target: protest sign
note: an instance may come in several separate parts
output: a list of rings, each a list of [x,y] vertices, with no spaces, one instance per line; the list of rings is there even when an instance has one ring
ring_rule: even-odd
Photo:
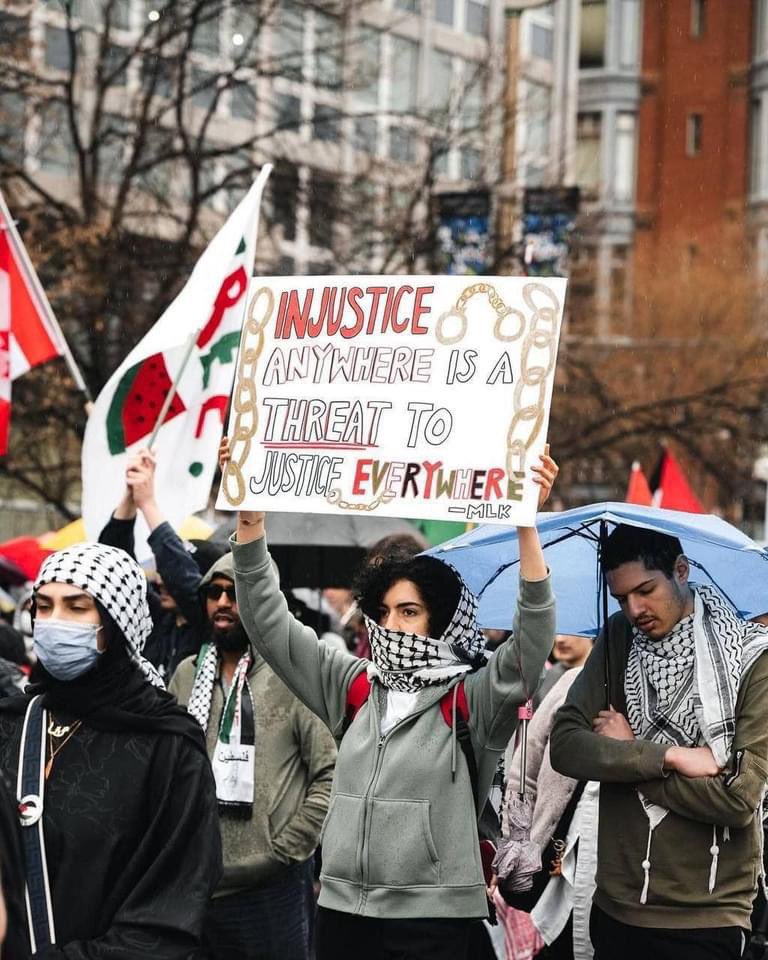
[[[331,276],[254,278],[249,288],[228,432],[233,456],[223,475],[218,508],[325,513],[363,511],[385,516],[491,522],[528,525],[534,522],[538,492],[530,470],[544,449],[566,285],[566,280],[501,277]]]

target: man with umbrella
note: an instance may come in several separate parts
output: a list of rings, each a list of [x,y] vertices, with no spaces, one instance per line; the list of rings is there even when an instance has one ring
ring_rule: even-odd
[[[557,716],[550,743],[553,769],[569,777],[601,781],[597,884],[590,927],[596,958],[735,958],[742,955],[761,864],[761,828],[759,810],[768,771],[768,727],[764,715],[768,684],[768,629],[739,618],[717,588],[689,583],[689,566],[677,538],[642,528],[618,525],[602,546],[601,563],[610,591],[621,607],[602,630],[594,651]]]

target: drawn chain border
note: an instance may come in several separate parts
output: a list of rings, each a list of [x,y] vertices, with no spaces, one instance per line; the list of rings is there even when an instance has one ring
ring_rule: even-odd
[[[506,468],[508,476],[525,471],[527,453],[538,437],[543,426],[548,379],[555,365],[560,303],[554,293],[543,284],[534,282],[523,286],[523,299],[531,311],[531,327],[522,344],[522,370],[513,392],[513,414],[507,432]],[[249,455],[259,422],[255,382],[256,366],[264,347],[264,330],[271,319],[274,308],[274,295],[268,287],[261,287],[251,299],[241,338],[237,378],[233,399],[235,419],[230,442],[231,456],[224,470],[222,487],[226,498],[232,506],[240,506],[245,498],[245,481],[242,470]],[[494,327],[494,338],[506,343],[516,341],[525,333],[526,319],[521,310],[508,307],[492,285],[480,282],[465,288],[453,308],[439,316],[436,332],[437,342],[449,346],[462,341],[469,327],[465,307],[474,296],[485,294],[497,317]],[[326,501],[346,511],[370,512],[395,498],[393,493],[385,492],[368,503],[350,502],[343,499],[341,489],[335,488],[326,495]],[[444,333],[445,322],[456,317],[460,322],[459,333],[449,336]],[[517,329],[511,334],[503,332],[503,323],[510,315],[518,321]],[[537,306],[533,296],[542,293],[549,301],[549,306]],[[262,296],[266,296],[266,305],[260,318],[256,314],[257,303]],[[525,425],[531,423],[529,427],[525,436]]]

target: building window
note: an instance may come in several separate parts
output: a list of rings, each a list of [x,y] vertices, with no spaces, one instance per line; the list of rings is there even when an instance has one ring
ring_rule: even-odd
[[[531,25],[530,44],[530,51],[532,56],[546,61],[551,62],[553,58],[553,31],[551,27],[546,27],[534,21]]]
[[[319,86],[336,89],[341,86],[343,71],[343,33],[340,18],[318,11],[315,15],[314,76],[315,81]]]
[[[256,114],[256,92],[249,82],[241,82],[232,88],[230,96],[230,113],[232,117],[247,120],[255,120]]]
[[[454,24],[454,0],[434,0],[434,19],[438,22],[445,24],[452,27]]]
[[[408,12],[415,13],[419,13],[419,0],[395,0],[395,6],[399,9]]]
[[[461,148],[460,153],[460,175],[462,179],[476,181],[482,179],[482,152],[473,147],[466,146]]]
[[[489,29],[489,13],[488,6],[484,3],[480,3],[475,0],[466,0],[465,15],[465,29],[469,34],[481,37],[487,37]]]
[[[283,2],[278,10],[273,40],[276,71],[283,76],[298,80],[302,77],[303,39],[303,20],[302,11],[296,4],[289,2]]]
[[[215,55],[219,53],[220,47],[220,26],[219,11],[214,12],[209,9],[203,15],[200,20],[194,27],[192,38],[192,49],[198,52]]]
[[[43,169],[55,172],[71,172],[74,167],[74,151],[65,103],[58,101],[47,101],[40,110],[41,116],[40,141],[38,151],[38,159]]]
[[[543,84],[527,81],[525,87],[524,114],[523,112],[525,136],[523,169],[526,185],[532,186],[541,185],[544,181],[550,157],[551,88]]]
[[[391,159],[396,162],[405,164],[414,162],[416,158],[416,152],[415,139],[413,131],[402,127],[392,126],[389,133],[389,154]]]
[[[103,68],[104,70],[104,82],[111,86],[121,87],[126,85],[127,81],[127,65],[129,58],[129,52],[127,48],[113,44],[109,44],[105,52]]]
[[[446,114],[449,108],[453,84],[453,57],[447,53],[431,47],[429,55],[429,62],[427,100],[429,109],[440,114]]]
[[[768,24],[767,8],[768,0],[755,0],[754,15],[754,23],[753,54],[756,59],[764,56],[768,45],[766,41],[766,28]]]
[[[309,215],[309,235],[310,243],[316,246],[327,248],[331,246],[333,237],[333,218],[336,207],[336,184],[326,176],[316,173],[312,173],[310,180],[308,201]]]
[[[19,93],[0,93],[0,154],[4,163],[21,167],[24,162],[25,104],[26,98]]]
[[[291,164],[285,161],[278,161],[269,181],[270,187],[272,220],[275,225],[282,227],[282,238],[286,241],[294,241],[296,236],[296,217],[299,188],[298,170]]]
[[[606,0],[582,0],[581,11],[579,61],[579,68],[584,69],[593,69],[605,67],[605,53],[607,22]]]
[[[357,98],[365,103],[377,106],[379,99],[379,82],[381,59],[381,31],[363,25],[359,31],[354,52],[356,60],[355,75],[352,82],[352,86]]]
[[[363,116],[355,119],[354,126],[354,146],[356,150],[371,154],[376,154],[377,132],[377,124],[375,116]]]
[[[46,26],[45,31],[45,62],[47,66],[58,70],[69,71],[71,64],[69,34],[67,30],[54,27]]]
[[[602,118],[600,113],[579,113],[577,120],[575,167],[575,177],[577,185],[587,194],[595,196],[599,190],[601,171],[601,136]]]
[[[695,38],[701,38],[704,36],[706,27],[706,0],[691,0],[691,9],[690,32],[691,36]]]
[[[686,154],[690,157],[698,156],[702,150],[702,138],[703,118],[701,114],[697,113],[692,113],[688,115],[686,125]]]
[[[197,107],[208,112],[213,110],[217,95],[217,75],[197,68],[193,68],[190,75],[191,83],[191,95],[192,103]]]
[[[392,39],[392,109],[397,111],[406,112],[414,110],[416,106],[418,86],[419,43],[395,35]]]
[[[463,81],[459,106],[459,117],[460,127],[463,132],[469,132],[478,133],[482,126],[484,114],[483,83],[484,68],[479,63],[464,60],[463,64],[462,77]]]
[[[315,104],[313,120],[313,136],[315,139],[327,142],[337,142],[340,138],[340,128],[342,115],[340,109],[323,104]]]
[[[161,57],[155,54],[146,54],[142,64],[142,85],[145,90],[151,90],[154,86],[154,94],[160,97],[167,98],[171,96],[172,84],[174,77],[174,62],[167,58]]]
[[[621,68],[638,68],[640,59],[640,0],[622,0],[620,22],[619,52],[620,64]]]
[[[297,131],[301,122],[301,107],[299,98],[289,94],[281,94],[277,93],[274,98],[274,104],[275,126],[278,131],[290,130]]]
[[[636,119],[634,113],[621,112],[617,115],[616,124],[614,183],[614,200],[621,202],[631,202],[634,197],[635,180],[636,130]]]

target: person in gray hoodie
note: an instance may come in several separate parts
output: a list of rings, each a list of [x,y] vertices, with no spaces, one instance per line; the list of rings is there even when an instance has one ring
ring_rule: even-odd
[[[484,645],[475,620],[476,601],[452,568],[443,568],[453,582],[455,607],[447,625],[438,622],[436,603],[428,598],[442,562],[428,556],[394,564],[391,577],[380,577],[378,590],[365,590],[360,598],[371,639],[371,661],[320,644],[312,631],[292,618],[281,594],[265,543],[265,514],[241,510],[233,543],[235,580],[242,621],[254,645],[277,673],[341,740],[330,805],[322,833],[323,864],[316,946],[318,960],[403,958],[465,960],[472,924],[487,916],[487,897],[478,843],[476,799],[481,809],[499,760],[516,726],[519,706],[531,697],[554,639],[554,604],[548,573],[535,528],[519,528],[521,581],[515,625],[515,640],[485,664],[481,657]],[[471,771],[457,747],[457,716],[466,709],[478,794],[473,796]],[[558,468],[547,455],[535,470],[545,502]],[[221,452],[225,462],[229,450],[225,440]],[[349,710],[357,696],[359,709]]]

